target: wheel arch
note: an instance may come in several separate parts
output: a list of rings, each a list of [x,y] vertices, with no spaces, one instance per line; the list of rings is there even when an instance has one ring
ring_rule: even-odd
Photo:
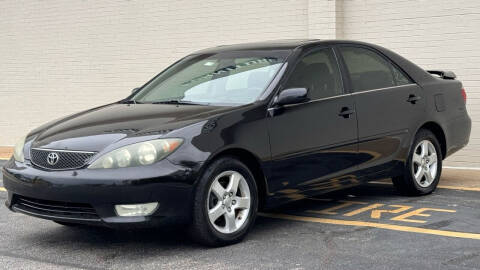
[[[266,197],[268,193],[268,189],[264,172],[263,172],[259,158],[249,151],[242,148],[229,148],[220,151],[214,154],[205,162],[201,171],[200,176],[207,167],[215,160],[222,157],[226,156],[230,156],[236,158],[247,166],[253,174],[255,182],[256,182],[258,191],[258,195],[259,209],[262,209],[265,203]]]
[[[430,121],[423,124],[417,131],[421,129],[426,129],[432,132],[436,137],[440,144],[442,153],[442,159],[445,159],[447,152],[447,146],[445,133],[443,129],[438,123]]]

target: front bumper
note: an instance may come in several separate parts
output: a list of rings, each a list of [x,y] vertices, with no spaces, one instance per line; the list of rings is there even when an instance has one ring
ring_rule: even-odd
[[[10,210],[49,220],[107,226],[112,227],[149,227],[167,223],[188,221],[191,215],[191,209],[194,175],[191,169],[173,164],[166,159],[151,166],[110,170],[106,169],[94,170],[84,169],[65,171],[47,171],[36,168],[28,162],[20,163],[12,159],[4,165],[3,174],[4,185],[8,192],[8,198],[5,204]],[[151,216],[127,217],[118,217],[113,207],[118,204],[128,204],[147,203],[150,202],[158,202],[159,206]]]

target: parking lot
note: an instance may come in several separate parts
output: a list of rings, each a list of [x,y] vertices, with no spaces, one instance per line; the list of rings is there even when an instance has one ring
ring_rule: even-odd
[[[433,195],[421,197],[404,197],[397,194],[389,181],[378,182],[340,192],[301,201],[267,213],[261,213],[253,230],[242,243],[233,246],[211,249],[200,246],[190,241],[181,228],[168,228],[127,231],[118,231],[101,228],[79,227],[64,227],[51,222],[11,212],[4,207],[0,207],[0,267],[4,269],[83,269],[177,269],[181,268],[210,269],[432,269],[480,269],[480,181],[476,181],[480,171],[470,171],[445,169],[439,188]],[[4,189],[0,187],[0,200],[4,201],[7,195]]]

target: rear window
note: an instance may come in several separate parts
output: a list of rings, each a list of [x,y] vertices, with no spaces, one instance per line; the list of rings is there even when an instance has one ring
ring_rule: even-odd
[[[354,92],[404,85],[412,82],[396,67],[377,53],[368,49],[357,47],[341,46],[340,50],[348,70],[351,79],[352,87]]]

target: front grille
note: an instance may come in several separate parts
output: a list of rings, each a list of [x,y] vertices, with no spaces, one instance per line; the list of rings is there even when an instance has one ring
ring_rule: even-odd
[[[86,165],[91,158],[95,155],[95,152],[71,151],[56,150],[33,148],[35,149],[31,149],[31,159],[32,163],[38,167],[46,169],[55,170],[60,170],[77,169],[82,167]],[[57,160],[55,163],[49,163],[48,155],[53,153],[56,154]]]
[[[15,195],[13,201],[13,208],[18,211],[33,215],[49,218],[55,218],[72,219],[90,221],[96,221],[100,220],[94,208],[88,204],[74,203],[53,201],[30,198],[18,195]]]

